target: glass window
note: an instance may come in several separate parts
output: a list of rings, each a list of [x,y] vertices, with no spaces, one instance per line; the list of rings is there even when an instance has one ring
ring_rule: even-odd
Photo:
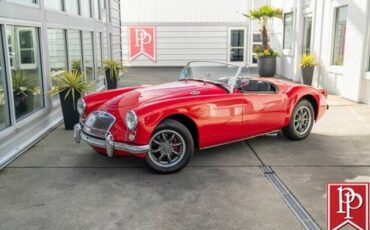
[[[256,64],[257,62],[257,54],[256,49],[261,48],[262,46],[262,37],[261,33],[253,33],[252,39],[253,37],[252,44],[252,57],[251,62],[252,60],[252,64]]]
[[[112,33],[109,33],[109,57],[112,58],[113,58],[113,46],[112,37]]]
[[[80,0],[81,6],[81,14],[82,16],[91,18],[92,16],[91,9],[91,5],[90,0]]]
[[[44,2],[46,7],[48,8],[57,10],[62,11],[63,9],[63,4],[62,0],[47,0],[45,1]]]
[[[311,48],[311,35],[312,21],[312,17],[310,16],[308,17],[304,17],[303,37],[302,49],[302,53],[308,53],[309,55]]]
[[[104,59],[107,59],[109,55],[108,52],[108,38],[107,33],[105,30],[103,33],[103,55]]]
[[[48,40],[49,60],[50,66],[50,75],[52,78],[52,86],[53,84],[53,77],[59,76],[68,68],[67,65],[66,44],[65,33],[66,32],[62,29],[49,29],[47,30]],[[58,99],[58,98],[57,94],[54,98],[54,99]]]
[[[3,59],[4,55],[2,47],[2,38],[0,33],[0,130],[10,126],[10,118],[8,98],[8,94],[6,78],[4,66],[4,61]]]
[[[100,10],[100,0],[94,0],[94,7],[95,19],[99,20],[101,19]]]
[[[39,3],[35,0],[10,0],[10,1],[22,4],[36,4]]]
[[[44,105],[43,97],[41,68],[39,46],[38,29],[31,27],[7,26],[6,34],[9,42],[10,40],[9,51],[11,54],[10,59],[12,63],[11,70],[13,89],[14,103],[16,115],[16,119],[18,120],[43,107]]]
[[[244,60],[244,30],[242,29],[232,29],[234,30],[230,30],[230,61],[233,62],[243,62]]]
[[[94,63],[93,54],[93,39],[92,32],[84,32],[83,35],[83,55],[84,65],[87,81],[91,81],[94,80],[94,68],[93,61]]]
[[[77,0],[65,0],[67,11],[67,12],[75,15],[79,15],[79,1]]]
[[[111,14],[110,10],[111,10],[110,4],[110,0],[107,0],[107,5],[106,9],[107,13],[106,14],[108,23],[109,22],[111,22]]]
[[[105,24],[107,22],[106,11],[107,10],[102,10],[101,13],[101,18],[103,23]]]
[[[97,32],[96,40],[97,48],[96,46],[97,62],[98,72],[100,72],[102,63],[103,56],[102,53],[102,35],[100,31],[98,34]]]
[[[68,33],[68,44],[69,62],[69,66],[71,70],[82,72],[82,59],[81,40],[81,35],[80,31],[73,30],[69,30]]]
[[[335,65],[343,65],[343,61],[345,44],[346,23],[347,13],[347,6],[342,6],[344,7],[339,7],[336,9],[335,22],[334,40],[333,55],[332,64]]]
[[[293,18],[293,12],[284,14],[284,26],[283,43],[283,49],[291,50],[292,48],[292,36]]]
[[[259,33],[254,33],[253,36],[253,43],[261,43],[262,41],[262,35]]]

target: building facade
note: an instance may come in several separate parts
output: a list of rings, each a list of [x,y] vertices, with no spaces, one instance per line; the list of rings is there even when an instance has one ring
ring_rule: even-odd
[[[120,4],[119,0],[0,0],[0,167],[2,167],[24,151],[43,135],[58,125],[62,120],[59,96],[50,97],[47,93],[53,86],[52,78],[66,69],[79,69],[85,72],[87,81],[95,82],[96,90],[104,89],[104,77],[99,70],[102,60],[111,57],[121,60],[121,43]]]
[[[254,49],[261,44],[261,39],[259,23],[245,18],[242,14],[266,4],[284,9],[283,19],[274,19],[269,28],[271,46],[279,52],[280,56],[277,60],[277,74],[295,81],[301,81],[301,70],[299,66],[299,60],[304,53],[311,53],[316,57],[318,65],[315,69],[313,85],[327,89],[331,93],[337,94],[354,101],[370,104],[370,67],[369,10],[370,0],[229,0],[179,0],[175,1],[167,0],[142,0],[136,1],[122,0],[122,58],[128,66],[182,66],[191,60],[208,60],[228,62],[233,64],[255,66],[257,61],[254,55]],[[133,59],[129,59],[130,47],[134,45],[129,37],[128,28],[140,28],[141,26],[152,27],[156,28],[156,58],[153,60],[144,55],[140,55]]]
[[[142,0],[136,1],[122,0],[122,44],[123,46],[122,55],[124,62],[131,66],[183,66],[190,60],[205,60],[224,61],[233,60],[246,65],[248,59],[245,55],[247,54],[247,41],[248,25],[241,13],[246,11],[249,7],[250,2],[242,0],[233,0],[229,1],[221,0],[179,0],[175,1],[163,0]],[[156,27],[156,60],[154,61],[147,57],[142,55],[131,61],[129,59],[129,37],[128,28],[146,26]],[[230,40],[234,41],[228,45]]]
[[[302,0],[298,1],[290,0],[286,1],[276,0],[271,0],[270,5],[284,9],[284,16],[281,21],[275,20],[272,27],[271,41],[274,47],[282,54],[278,61],[278,74],[297,81],[301,81],[301,71],[299,67],[299,61],[303,53],[311,53],[316,57],[318,65],[315,69],[313,85],[327,89],[330,93],[337,94],[354,101],[370,104],[370,65],[369,61],[370,51],[369,42],[370,34],[370,0]]]

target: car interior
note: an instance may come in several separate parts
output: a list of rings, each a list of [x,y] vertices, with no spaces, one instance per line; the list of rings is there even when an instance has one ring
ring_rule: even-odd
[[[243,79],[238,79],[236,83],[236,87],[242,92],[244,93],[255,92],[271,93],[275,93],[277,92],[277,88],[273,83],[266,81],[254,79],[241,78]]]

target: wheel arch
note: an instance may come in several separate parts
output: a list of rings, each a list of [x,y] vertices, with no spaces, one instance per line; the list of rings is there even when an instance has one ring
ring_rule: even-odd
[[[314,96],[310,94],[305,94],[307,95],[303,95],[297,102],[298,103],[300,101],[305,99],[306,100],[310,102],[314,110],[314,120],[317,120],[317,117],[319,108],[317,100]]]
[[[190,117],[183,114],[171,114],[171,115],[164,117],[158,124],[158,125],[162,123],[164,121],[170,119],[175,120],[179,122],[185,126],[190,132],[193,138],[194,142],[194,147],[199,148],[199,135],[198,128],[196,124],[193,119],[190,118]]]

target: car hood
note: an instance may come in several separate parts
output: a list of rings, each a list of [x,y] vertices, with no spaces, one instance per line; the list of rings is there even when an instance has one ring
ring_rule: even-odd
[[[136,89],[120,95],[106,102],[105,106],[112,108],[131,107],[139,105],[146,102],[152,102],[158,100],[181,98],[191,96],[201,95],[222,94],[227,94],[226,90],[216,85],[209,83],[205,83],[193,81],[179,81],[175,82],[168,83]]]

